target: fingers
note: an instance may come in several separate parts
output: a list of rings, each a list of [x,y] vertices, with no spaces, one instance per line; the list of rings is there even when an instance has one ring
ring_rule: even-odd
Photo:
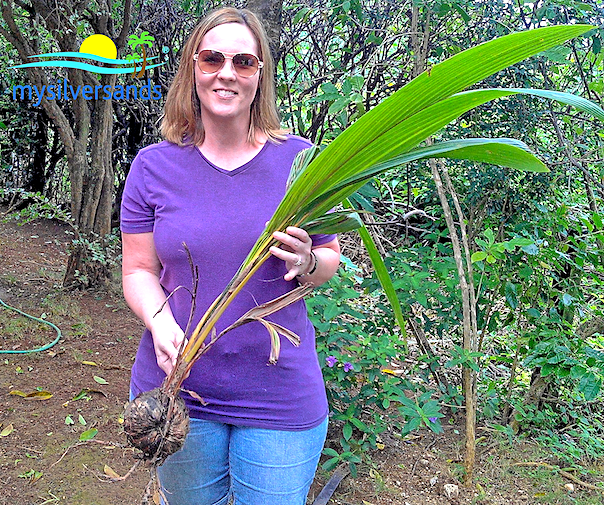
[[[300,228],[291,226],[286,229],[286,233],[277,231],[273,233],[273,237],[281,243],[281,247],[272,246],[269,251],[275,256],[285,261],[288,271],[284,277],[285,281],[291,281],[298,275],[305,273],[310,265],[312,241],[307,232]]]
[[[290,247],[293,252],[296,252],[307,247],[309,251],[312,244],[312,240],[306,231],[297,227],[290,226],[286,229],[286,233],[278,231],[273,233],[273,237],[280,241],[285,245]]]

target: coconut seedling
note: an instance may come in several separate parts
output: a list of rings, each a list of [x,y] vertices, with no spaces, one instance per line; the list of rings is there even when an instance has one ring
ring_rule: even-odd
[[[363,225],[358,216],[349,210],[329,212],[373,177],[383,172],[420,159],[436,157],[483,162],[527,171],[544,172],[548,170],[522,141],[504,138],[492,139],[478,138],[454,140],[417,147],[425,140],[462,114],[490,100],[516,94],[531,94],[568,104],[604,120],[604,110],[584,99],[567,93],[528,89],[480,89],[464,90],[494,73],[533,55],[585,33],[594,27],[584,25],[549,27],[507,35],[459,53],[424,72],[363,116],[323,149],[312,148],[299,154],[293,164],[286,193],[265,229],[233,278],[195,326],[181,346],[175,367],[159,389],[141,395],[126,408],[124,424],[129,441],[143,452],[144,457],[156,466],[183,444],[188,427],[188,415],[178,393],[193,364],[231,329],[249,321],[258,321],[266,327],[272,344],[269,360],[273,363],[278,359],[282,336],[295,346],[299,338],[286,328],[267,320],[266,316],[308,294],[313,286],[302,285],[272,302],[254,308],[221,333],[217,335],[214,326],[228,306],[270,254],[270,247],[278,244],[272,234],[293,225],[312,233],[336,233]],[[378,258],[377,268],[385,269]],[[394,293],[391,284],[386,291]]]

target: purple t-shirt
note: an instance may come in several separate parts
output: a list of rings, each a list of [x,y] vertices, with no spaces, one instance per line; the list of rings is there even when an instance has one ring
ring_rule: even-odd
[[[290,136],[276,145],[269,141],[251,161],[230,172],[211,164],[195,146],[180,146],[166,141],[142,149],[132,163],[122,200],[121,229],[124,233],[153,232],[155,247],[162,266],[160,282],[167,295],[179,286],[192,287],[190,267],[182,243],[186,243],[199,270],[199,289],[193,327],[235,274],[283,197],[292,161],[297,153],[312,144],[301,138]],[[240,425],[287,430],[309,429],[320,424],[328,413],[325,389],[316,353],[314,328],[308,318],[304,301],[300,300],[268,317],[301,336],[301,344],[297,349],[286,338],[281,338],[281,352],[277,364],[269,365],[270,337],[263,325],[257,322],[248,323],[224,335],[209,352],[198,360],[182,388],[197,392],[208,404],[204,406],[186,393],[182,393],[192,417]],[[218,334],[254,306],[270,301],[297,286],[297,280],[286,282],[283,278],[287,270],[284,261],[271,256],[248,282],[216,324]],[[160,386],[165,376],[157,364],[150,333],[147,329],[143,335],[132,371],[132,389],[135,394]],[[185,289],[179,289],[168,301],[176,320],[184,330],[189,317],[191,298]],[[312,236],[314,246],[332,241],[334,235]]]

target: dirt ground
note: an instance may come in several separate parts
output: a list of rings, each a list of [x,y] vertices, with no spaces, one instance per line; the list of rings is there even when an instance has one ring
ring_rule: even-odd
[[[61,281],[66,261],[66,247],[70,239],[66,228],[54,222],[42,221],[20,226],[13,221],[1,222],[4,209],[0,208],[0,300],[57,325],[63,334],[58,343],[45,351],[26,354],[0,354],[0,504],[12,505],[55,504],[86,505],[139,504],[149,476],[146,468],[139,468],[123,482],[103,482],[103,476],[112,471],[123,476],[134,463],[133,451],[126,446],[121,426],[121,415],[128,396],[129,371],[142,327],[122,300],[117,278],[114,286],[99,291],[69,292],[62,290]],[[370,455],[371,461],[361,466],[357,478],[346,477],[329,503],[341,505],[403,505],[460,504],[601,503],[602,495],[576,486],[572,493],[563,486],[571,482],[545,469],[512,466],[515,461],[548,461],[547,455],[528,444],[512,446],[485,430],[479,447],[475,486],[465,489],[459,482],[463,451],[463,432],[460,419],[446,424],[445,434],[438,437],[423,431],[404,441],[389,432],[384,437],[384,448]],[[51,341],[57,336],[50,327],[31,321],[0,307],[0,350],[31,350]],[[330,476],[320,469],[308,501],[312,503]],[[459,485],[459,496],[450,498],[445,496],[445,484]],[[93,428],[99,431],[90,442],[79,443],[81,434]],[[593,483],[602,479],[603,467],[598,467],[594,474],[580,477]],[[39,394],[31,399],[16,395],[13,391]]]

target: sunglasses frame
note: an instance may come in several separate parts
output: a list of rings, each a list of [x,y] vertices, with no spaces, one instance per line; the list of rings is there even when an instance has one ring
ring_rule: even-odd
[[[263,68],[264,64],[256,55],[249,53],[225,53],[221,51],[210,49],[205,49],[198,52],[193,55],[193,58],[197,66],[202,73],[209,75],[219,72],[223,68],[225,64],[227,59],[231,60],[232,67],[235,72],[239,76],[245,78],[249,78],[255,75]],[[199,55],[204,51],[210,51],[214,53],[217,53],[222,55],[224,59],[221,66],[216,70],[212,72],[207,72],[202,69],[199,62]],[[233,62],[233,58],[239,55],[252,56],[258,61],[258,65],[254,73],[248,76],[243,75],[238,71],[237,67]]]

